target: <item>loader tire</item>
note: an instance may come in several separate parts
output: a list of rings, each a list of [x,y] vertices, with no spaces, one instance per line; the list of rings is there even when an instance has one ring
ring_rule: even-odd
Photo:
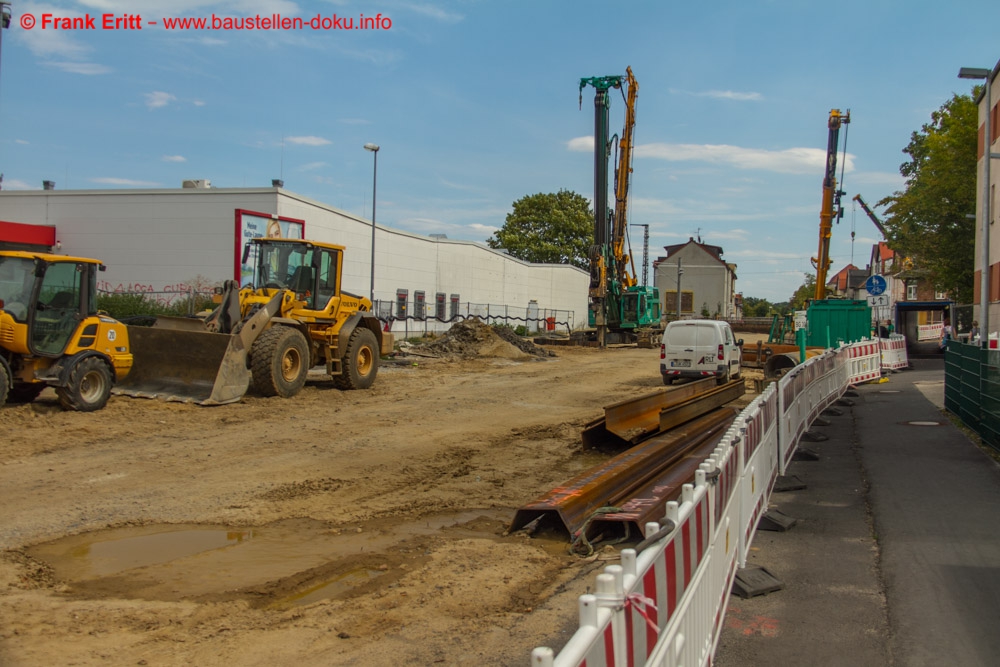
[[[63,409],[81,412],[92,412],[103,408],[109,399],[113,382],[111,371],[107,363],[99,357],[91,356],[80,360],[70,371],[67,384],[55,389]]]
[[[48,386],[43,383],[24,383],[18,384],[12,387],[8,395],[7,401],[14,404],[32,403],[42,392]]]
[[[303,388],[310,366],[310,354],[308,342],[303,334],[296,329],[281,325],[273,326],[262,333],[253,344],[251,350],[251,367],[252,383],[255,391],[262,396],[277,396],[288,398],[297,394]]]
[[[0,363],[0,407],[6,402],[10,385],[10,378],[6,366],[2,363]]]
[[[359,326],[352,333],[342,360],[342,374],[335,378],[336,385],[342,389],[366,389],[372,386],[377,374],[379,363],[379,346],[375,334],[369,329]]]

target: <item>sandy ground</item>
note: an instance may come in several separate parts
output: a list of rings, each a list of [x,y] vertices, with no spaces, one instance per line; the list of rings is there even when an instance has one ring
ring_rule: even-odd
[[[234,405],[208,408],[115,396],[103,411],[90,414],[61,412],[50,389],[32,405],[0,407],[0,426],[7,434],[0,447],[0,665],[394,665],[398,664],[527,665],[534,645],[562,646],[577,626],[576,598],[592,585],[595,573],[618,553],[609,546],[588,560],[569,555],[564,541],[504,534],[516,509],[603,458],[580,447],[580,429],[609,403],[661,388],[657,349],[556,348],[555,359],[478,358],[459,362],[419,358],[383,367],[373,390],[343,393],[324,383],[311,383],[294,399],[248,397]]]

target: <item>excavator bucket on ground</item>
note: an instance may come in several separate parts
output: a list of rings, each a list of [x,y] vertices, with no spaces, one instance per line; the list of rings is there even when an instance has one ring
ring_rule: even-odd
[[[279,294],[247,320],[234,334],[211,333],[197,319],[179,323],[175,318],[160,318],[153,327],[127,327],[134,366],[128,376],[114,388],[114,393],[144,398],[156,398],[169,401],[191,402],[203,405],[219,405],[239,401],[247,391],[251,379],[247,358],[252,344],[279,310],[281,299]]]

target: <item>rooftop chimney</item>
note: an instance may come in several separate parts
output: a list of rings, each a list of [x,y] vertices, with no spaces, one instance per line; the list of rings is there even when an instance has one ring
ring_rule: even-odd
[[[55,188],[55,182],[50,180],[43,180],[43,190],[54,190]]]
[[[284,181],[280,179],[272,179],[271,184],[272,182],[272,187],[278,188],[282,188],[284,185]]]

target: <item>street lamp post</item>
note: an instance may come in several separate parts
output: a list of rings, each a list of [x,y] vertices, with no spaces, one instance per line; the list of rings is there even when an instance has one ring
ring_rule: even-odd
[[[959,73],[960,78],[985,80],[984,94],[986,101],[986,110],[984,124],[984,138],[983,207],[982,228],[980,237],[981,249],[980,318],[981,344],[989,348],[989,314],[990,232],[990,195],[991,129],[991,86],[992,70],[984,68],[968,68],[962,67]]]
[[[373,183],[373,192],[372,223],[371,252],[370,299],[374,311],[375,305],[374,293],[375,275],[375,244],[376,222],[376,197],[377,175],[377,155],[380,148],[377,144],[367,143],[363,147],[374,154]]]

